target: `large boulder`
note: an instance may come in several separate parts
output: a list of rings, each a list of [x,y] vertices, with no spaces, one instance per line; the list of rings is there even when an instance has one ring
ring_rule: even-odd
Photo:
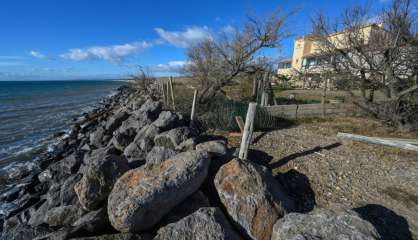
[[[88,237],[76,238],[70,238],[73,240],[150,240],[153,238],[149,235],[145,234],[123,233],[120,233],[116,234],[109,234],[97,236]]]
[[[73,224],[76,220],[82,216],[84,212],[83,211],[78,205],[67,205],[69,206],[65,206],[57,207],[53,208],[48,211],[44,219],[44,222],[48,224],[50,226],[69,226]]]
[[[78,200],[77,196],[75,192],[74,187],[76,183],[80,181],[83,175],[78,173],[71,176],[64,181],[60,189],[60,196],[59,194],[60,200],[60,205],[62,206],[75,204]]]
[[[152,227],[161,220],[163,216],[197,190],[205,179],[210,164],[210,160],[206,152],[200,152],[192,151],[179,154],[174,157],[156,165],[149,165],[126,172],[123,176],[119,178],[108,198],[108,213],[111,224],[116,229],[123,232],[140,231],[148,229]]]
[[[270,171],[264,167],[245,160],[234,159],[221,167],[215,177],[215,186],[221,201],[228,213],[239,230],[249,238],[260,240],[270,240],[273,226],[279,218],[283,217],[285,213],[293,208],[293,203],[278,183],[273,177]]]
[[[177,222],[168,225],[158,230],[157,235],[153,240],[169,240],[173,239],[182,240],[192,240],[196,239],[215,240],[228,240],[241,239],[230,225],[220,209],[216,208],[202,208]]]
[[[155,136],[159,133],[159,129],[153,125],[147,125],[142,128],[137,134],[135,138],[132,143],[131,143],[125,148],[124,153],[124,154],[128,160],[129,163],[144,162],[147,154],[153,148],[154,144],[153,140]]]
[[[163,132],[155,136],[154,141],[155,145],[157,146],[161,146],[167,148],[175,149],[177,147],[183,142],[188,139],[192,135],[190,129],[187,127],[179,127],[165,132]]]
[[[99,126],[94,132],[90,133],[89,139],[90,145],[94,146],[98,148],[103,146],[103,140],[105,133],[105,129],[103,127]]]
[[[347,210],[343,211],[331,210],[318,208],[307,214],[295,213],[288,214],[274,224],[273,232],[271,240],[288,240],[311,239],[345,239],[370,240],[381,239],[375,228],[368,222],[360,218],[355,212]]]
[[[82,206],[87,210],[95,210],[99,208],[110,192],[114,184],[119,177],[129,169],[127,160],[122,156],[116,155],[116,152],[111,146],[98,152],[91,160],[84,170],[82,179],[75,185],[74,189]]]
[[[107,212],[106,208],[101,208],[101,209],[94,211],[89,212],[78,219],[74,222],[73,221],[72,226],[77,228],[79,230],[81,229],[88,232],[93,233],[102,233],[108,231],[108,229],[111,229],[110,223],[108,219]]]
[[[105,129],[106,129],[108,133],[113,133],[116,129],[120,127],[123,121],[124,121],[129,118],[129,113],[125,110],[127,109],[121,109],[111,117],[109,119],[106,123]]]
[[[155,164],[159,164],[168,159],[176,155],[177,153],[175,150],[167,148],[157,146],[153,148],[152,149],[147,155],[146,158],[146,164],[150,164],[148,165]]]
[[[153,101],[152,99],[149,99],[145,101],[145,102],[138,111],[135,111],[134,114],[138,116],[141,115],[145,114],[147,117],[153,120],[155,120],[159,115],[161,111],[162,107],[162,106],[161,102],[157,101]]]
[[[214,140],[212,141],[204,142],[196,145],[196,150],[201,151],[206,151],[212,155],[215,156],[221,156],[226,155],[228,150],[226,145],[225,141],[221,140]]]
[[[165,225],[171,223],[176,222],[185,217],[204,207],[210,207],[210,204],[208,198],[199,190],[187,198],[181,203],[174,208],[164,217],[163,224]]]
[[[184,125],[184,120],[182,115],[169,111],[162,111],[159,115],[159,116],[152,124],[159,128],[162,131],[166,131]]]

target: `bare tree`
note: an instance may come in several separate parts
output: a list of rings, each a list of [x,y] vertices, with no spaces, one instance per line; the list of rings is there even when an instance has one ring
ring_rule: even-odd
[[[313,31],[312,36],[317,44],[319,49],[318,55],[321,59],[321,67],[333,71],[336,76],[344,76],[337,85],[348,91],[354,103],[373,116],[389,121],[400,126],[413,126],[417,120],[418,101],[414,91],[418,90],[417,80],[418,68],[417,14],[413,10],[413,5],[410,0],[393,0],[390,6],[380,11],[379,18],[375,24],[367,23],[371,18],[369,8],[357,6],[346,9],[342,14],[341,18],[334,21],[329,21],[324,14],[319,14],[313,21]],[[389,101],[382,103],[374,102],[374,95],[377,90],[384,92]],[[360,96],[353,93],[355,89],[360,89]]]
[[[141,66],[139,66],[139,70],[137,74],[133,75],[130,76],[131,80],[133,80],[133,84],[137,87],[145,91],[148,91],[151,84],[155,82],[156,80],[156,78],[151,74],[149,70]]]
[[[213,96],[222,91],[223,87],[237,82],[242,75],[256,72],[265,67],[264,61],[257,61],[257,55],[261,49],[278,47],[282,39],[289,35],[283,30],[289,14],[281,14],[277,13],[265,19],[248,18],[247,22],[242,30],[236,29],[232,32],[221,34],[220,38],[206,40],[188,49],[188,61],[190,62],[185,69],[187,73],[197,80],[200,89],[199,102],[202,103],[206,102]]]

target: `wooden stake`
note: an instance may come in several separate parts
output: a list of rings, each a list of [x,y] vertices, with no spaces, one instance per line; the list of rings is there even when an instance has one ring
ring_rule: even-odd
[[[198,91],[196,88],[194,91],[194,93],[192,107],[190,118],[191,121],[195,120],[194,119],[195,112],[196,106],[195,107],[196,103],[196,102]]]
[[[244,131],[244,128],[245,124],[241,116],[236,116],[235,119],[239,128],[241,133],[245,132]]]
[[[253,129],[253,124],[256,112],[256,108],[257,104],[252,102],[249,105],[247,113],[246,118],[245,124],[240,147],[239,156],[240,159],[247,159],[249,145],[250,145]]]
[[[173,87],[172,77],[170,75],[169,79],[169,83],[171,92],[171,96],[173,108],[174,112],[175,110],[175,101]]]
[[[328,80],[327,78],[324,82],[324,86],[322,96],[321,102],[322,106],[322,115],[325,119],[326,115],[326,96],[328,81]]]
[[[166,100],[165,87],[164,81],[165,80],[161,79],[161,87],[163,98],[163,104],[165,105],[166,104]]]

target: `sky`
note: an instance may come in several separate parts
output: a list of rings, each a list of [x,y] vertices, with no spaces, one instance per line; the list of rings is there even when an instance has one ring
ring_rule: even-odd
[[[51,80],[72,79],[123,78],[138,71],[138,66],[142,66],[158,76],[175,75],[178,69],[187,62],[186,52],[188,47],[207,38],[216,38],[219,34],[242,26],[248,16],[265,16],[279,9],[284,12],[297,10],[297,13],[289,18],[287,28],[293,35],[284,40],[279,48],[266,51],[262,54],[275,58],[291,56],[294,38],[306,34],[310,29],[310,18],[319,11],[323,11],[330,16],[335,16],[344,8],[354,3],[367,4],[375,8],[384,7],[388,0],[242,0],[213,0],[209,1],[187,0],[168,1],[158,0],[8,0],[2,0],[0,4],[0,80]]]

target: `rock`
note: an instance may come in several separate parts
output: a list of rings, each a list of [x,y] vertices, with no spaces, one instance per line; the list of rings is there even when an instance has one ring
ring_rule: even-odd
[[[285,213],[293,208],[293,203],[266,167],[261,166],[245,160],[234,159],[220,168],[215,178],[215,186],[221,201],[230,216],[240,231],[252,239],[266,240],[271,238],[273,226],[279,218],[283,217]]]
[[[75,174],[65,180],[60,189],[60,203],[62,206],[75,204],[78,200],[76,193],[74,189],[75,184],[82,178],[82,174]]]
[[[152,150],[147,154],[146,159],[146,164],[150,165],[155,164],[159,164],[168,159],[172,157],[177,154],[177,152],[171,149],[155,146],[157,147],[152,148]]]
[[[108,213],[110,221],[113,227],[121,232],[136,231],[142,231],[150,228],[160,221],[163,216],[197,190],[205,179],[210,163],[207,152],[200,152],[192,151],[179,154],[157,165],[151,165],[131,170],[118,179],[108,199]]]
[[[271,240],[306,239],[349,239],[368,240],[381,239],[375,228],[368,222],[362,219],[354,212],[350,210],[342,211],[338,211],[318,208],[307,214],[295,213],[288,214],[274,224],[273,232]]]
[[[196,144],[196,140],[194,138],[190,138],[180,143],[175,149],[180,152],[186,151],[195,150]]]
[[[71,154],[63,159],[56,162],[52,164],[44,171],[40,174],[40,180],[47,181],[53,180],[54,182],[59,183],[63,181],[73,174],[77,172],[82,162],[82,157],[75,154]]]
[[[159,134],[155,136],[154,141],[155,145],[164,147],[174,149],[181,143],[186,140],[191,136],[191,132],[189,128],[187,127],[179,127]]]
[[[132,143],[127,146],[124,151],[124,155],[127,157],[129,164],[133,163],[138,162],[144,163],[147,153],[153,148],[154,144],[153,140],[155,136],[159,133],[159,129],[153,125],[148,125],[144,127],[137,133],[137,134],[135,138]]]
[[[215,141],[210,141],[198,144],[197,146],[196,144],[196,150],[201,151],[206,151],[210,154],[214,156],[222,156],[227,154],[227,150],[228,150],[226,146],[225,141],[219,140],[213,140]]]
[[[73,224],[76,220],[82,216],[84,212],[83,211],[78,205],[67,205],[69,206],[65,206],[57,207],[53,208],[48,211],[44,219],[44,222],[48,224],[50,226],[69,226]]]
[[[218,208],[202,208],[177,222],[168,225],[158,230],[157,235],[153,240],[169,240],[173,239],[182,240],[225,240],[241,239],[229,224],[226,218]]]
[[[150,240],[153,238],[149,235],[145,234],[123,233],[118,233],[120,234],[110,234],[98,236],[91,237],[73,238],[71,239],[74,240]]]
[[[171,223],[176,222],[185,217],[204,207],[210,207],[209,201],[205,195],[200,191],[197,191],[187,198],[181,203],[178,205],[165,216],[163,221],[165,225]]]
[[[105,232],[109,229],[111,229],[110,223],[107,216],[107,212],[106,208],[101,208],[101,209],[94,211],[88,213],[83,216],[74,222],[71,226],[81,228],[85,231],[97,234],[97,233],[101,233]]]
[[[150,99],[148,99],[141,107],[139,110],[140,111],[135,111],[135,115],[147,114],[146,115],[147,117],[153,120],[155,120],[159,115],[161,111],[162,107],[161,102],[157,101],[154,101]]]
[[[182,115],[168,111],[164,111],[160,113],[157,120],[155,120],[152,124],[158,128],[162,131],[166,131],[184,125],[184,120]]]
[[[105,129],[102,127],[98,127],[95,131],[90,134],[89,139],[90,144],[98,148],[104,146],[103,142],[103,138],[105,133]]]
[[[125,151],[124,150],[134,139],[136,135],[136,129],[132,128],[127,128],[129,129],[122,129],[115,132],[113,137],[111,141],[115,147],[116,148],[121,151]]]
[[[44,219],[48,210],[49,210],[49,206],[47,201],[45,201],[38,207],[40,208],[32,209],[34,213],[32,213],[28,222],[29,225],[34,226],[38,226],[44,222]]]
[[[0,239],[3,240],[22,240],[33,239],[37,236],[44,235],[50,232],[51,231],[47,228],[43,226],[36,227],[27,225],[23,223],[15,216],[5,221],[2,233]]]
[[[99,208],[101,204],[105,201],[113,186],[113,185],[120,176],[129,169],[128,162],[123,156],[119,156],[113,153],[115,150],[111,148],[107,148],[100,151],[93,157],[91,162],[87,165],[85,171],[81,180],[76,184],[74,188],[80,202],[84,209],[89,210],[95,210]]]
[[[121,109],[107,121],[105,129],[106,129],[108,133],[112,133],[118,128],[121,126],[122,122],[126,120],[129,116],[128,112],[124,109]]]

